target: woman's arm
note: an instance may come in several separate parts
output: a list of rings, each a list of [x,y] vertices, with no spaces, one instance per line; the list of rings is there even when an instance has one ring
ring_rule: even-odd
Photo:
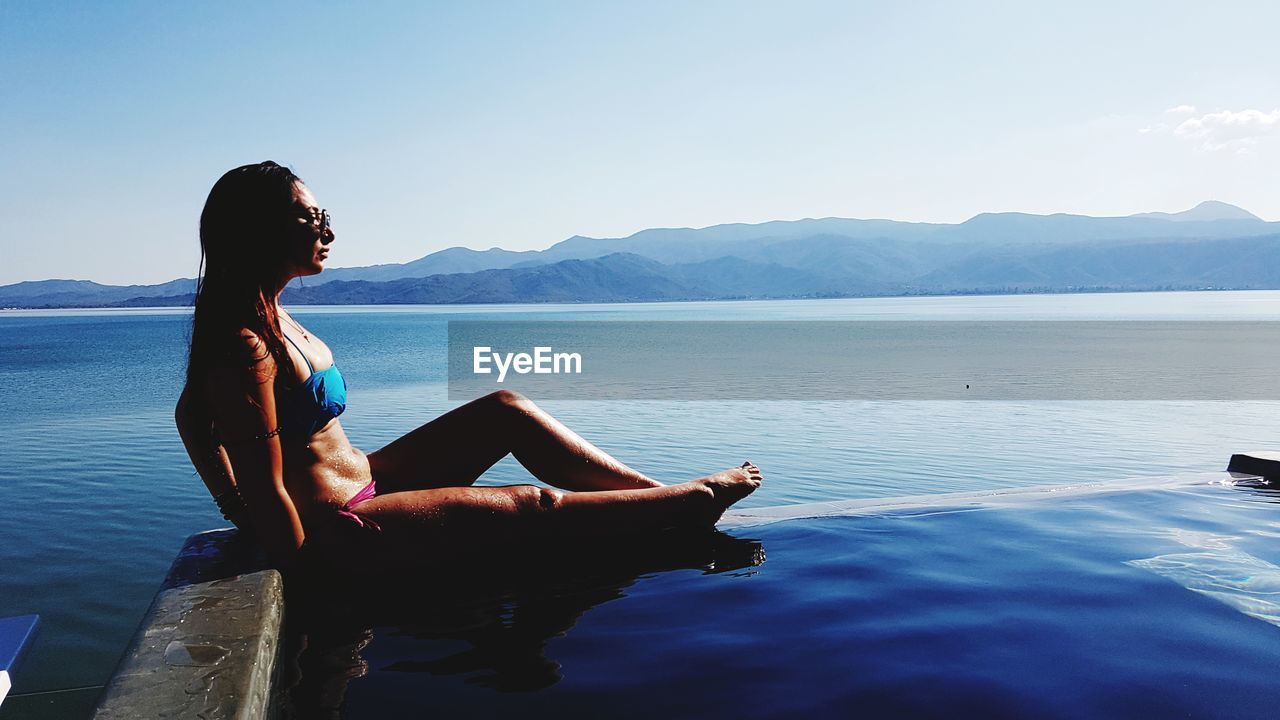
[[[207,410],[193,400],[193,390],[185,385],[175,410],[175,420],[178,431],[190,460],[226,519],[243,531],[249,531],[251,526],[244,504],[237,491],[229,459],[221,444],[214,442],[212,419]]]
[[[244,363],[217,369],[212,373],[210,393],[213,423],[219,428],[227,458],[257,537],[273,560],[283,569],[292,565],[304,540],[304,531],[297,511],[285,489],[283,479],[283,462],[274,394],[274,381],[277,370],[275,361],[260,338],[248,330],[241,330],[240,347]]]

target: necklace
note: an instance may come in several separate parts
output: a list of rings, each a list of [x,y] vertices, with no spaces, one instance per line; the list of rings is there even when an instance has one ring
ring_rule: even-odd
[[[289,315],[284,316],[287,321],[300,332],[305,341],[310,342],[310,337],[306,330]]]

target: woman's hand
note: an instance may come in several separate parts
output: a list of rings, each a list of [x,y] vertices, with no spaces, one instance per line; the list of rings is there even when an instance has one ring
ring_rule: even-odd
[[[232,524],[243,533],[253,534],[252,521],[248,513],[248,509],[238,491],[232,489],[214,497],[214,501],[224,518]]]

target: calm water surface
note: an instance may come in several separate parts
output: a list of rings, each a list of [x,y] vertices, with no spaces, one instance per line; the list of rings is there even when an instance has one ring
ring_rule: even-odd
[[[533,670],[445,660],[462,651],[502,656],[504,619],[482,637],[411,624],[393,613],[360,617],[316,647],[362,657],[368,673],[346,687],[348,717],[378,716],[378,697],[395,697],[400,711],[455,716],[521,706],[585,717],[596,702],[639,718],[667,711],[662,697],[692,695],[684,715],[712,715],[717,707],[756,717],[868,703],[885,711],[932,713],[953,704],[998,712],[1041,711],[1044,693],[1061,701],[1052,715],[1140,715],[1163,708],[1208,715],[1237,715],[1193,700],[1200,694],[1280,700],[1237,669],[1276,666],[1277,628],[1126,561],[1169,554],[1180,530],[1250,540],[1249,555],[1280,563],[1271,547],[1275,506],[1263,492],[1198,486],[1180,490],[1156,489],[1026,508],[833,518],[733,530],[710,545],[682,549],[650,568],[643,552],[594,585],[573,574],[559,579],[585,595],[580,604],[546,610],[547,598],[574,596],[553,584],[493,589],[499,619],[520,608],[535,617]],[[184,363],[188,314],[170,311],[0,312],[0,385],[9,404],[0,432],[0,481],[7,497],[0,519],[0,615],[40,612],[47,623],[14,688],[20,694],[89,687],[104,683],[185,536],[223,523],[187,462],[171,420]],[[745,507],[1065,484],[1221,470],[1232,451],[1274,447],[1280,403],[684,402],[547,402],[542,405],[605,449],[653,477],[679,481],[751,459],[764,469],[767,483]],[[332,347],[350,384],[351,406],[341,420],[355,444],[370,451],[453,406],[445,393],[446,323],[449,319],[962,320],[1280,320],[1280,292],[1247,292],[545,306],[301,308],[295,312]],[[520,466],[504,460],[482,483],[525,482]],[[512,678],[527,691],[515,700],[491,690]],[[1143,702],[1115,674],[1159,694]],[[1160,639],[1155,626],[1176,617],[1179,633]],[[14,717],[33,700],[7,702],[0,716]],[[562,668],[546,675],[546,653]]]

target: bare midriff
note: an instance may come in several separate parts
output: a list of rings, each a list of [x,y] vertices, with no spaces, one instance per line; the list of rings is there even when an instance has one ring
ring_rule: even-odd
[[[331,513],[339,508],[369,483],[372,478],[369,462],[365,454],[351,445],[337,418],[306,440],[292,439],[282,442],[285,487],[304,522],[318,514]]]

